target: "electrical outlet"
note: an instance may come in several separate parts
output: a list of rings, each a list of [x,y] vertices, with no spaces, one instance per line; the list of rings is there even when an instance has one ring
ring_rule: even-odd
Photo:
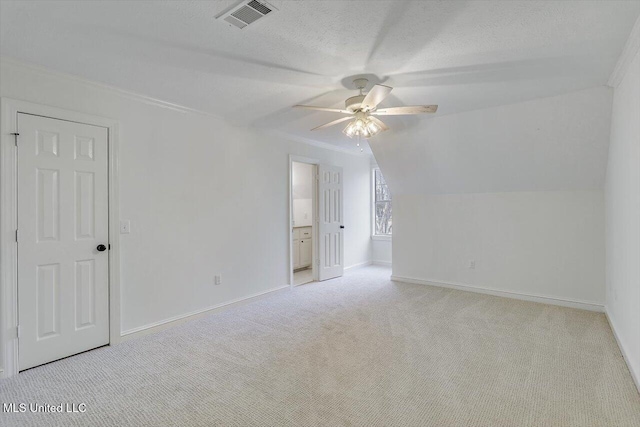
[[[130,232],[130,221],[128,220],[121,220],[120,223],[120,234],[129,234]]]
[[[470,260],[469,263],[468,268],[471,269],[475,269],[476,265],[476,264],[475,260]]]
[[[215,275],[214,280],[215,285],[221,285],[222,281],[221,275]]]

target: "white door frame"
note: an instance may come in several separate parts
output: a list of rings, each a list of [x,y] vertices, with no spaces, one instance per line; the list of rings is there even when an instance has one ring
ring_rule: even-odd
[[[24,113],[108,128],[108,194],[109,242],[110,246],[109,257],[109,345],[120,343],[120,300],[119,207],[118,122],[111,119],[29,102],[2,97],[0,101],[1,116],[0,127],[1,134],[0,145],[0,302],[0,362],[4,369],[1,376],[6,378],[17,374],[19,369],[17,329],[18,323],[17,245],[16,239],[17,219],[17,163],[16,139],[17,113]]]
[[[293,261],[293,244],[292,240],[293,214],[293,194],[292,190],[293,178],[293,162],[310,164],[315,166],[313,180],[312,207],[313,217],[312,230],[313,234],[312,239],[312,273],[313,281],[318,281],[318,246],[317,223],[318,219],[317,182],[317,170],[320,160],[296,155],[289,155],[289,180],[288,187],[289,201],[288,228],[287,226],[289,245],[289,284],[292,289],[294,286]]]

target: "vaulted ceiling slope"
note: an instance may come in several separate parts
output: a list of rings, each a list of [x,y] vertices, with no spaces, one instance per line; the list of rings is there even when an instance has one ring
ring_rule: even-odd
[[[293,138],[312,139],[345,147],[355,146],[337,127],[311,133],[309,129],[335,118],[334,114],[290,109],[293,104],[308,103],[337,107],[351,94],[351,78],[365,73],[372,83],[382,82],[396,88],[382,106],[409,104],[439,104],[438,116],[560,94],[605,84],[640,9],[639,1],[282,1],[270,0],[278,10],[241,31],[214,17],[237,1],[172,1],[89,2],[47,1],[2,1],[0,5],[0,54],[218,115],[233,122],[283,133]],[[394,116],[388,119],[394,133],[416,126],[416,121]]]
[[[393,134],[383,133],[371,141],[371,147],[393,194],[435,194],[531,191],[561,191],[602,189],[604,185],[608,153],[612,99],[612,88],[602,86],[569,93],[512,104],[447,115],[424,121],[411,129]]]

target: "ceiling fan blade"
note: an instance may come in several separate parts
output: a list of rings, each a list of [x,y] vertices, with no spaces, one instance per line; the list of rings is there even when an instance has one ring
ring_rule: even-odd
[[[322,107],[303,105],[294,105],[294,108],[302,108],[314,110],[330,112],[334,112],[343,114],[347,114],[351,115],[355,114],[352,111],[341,109],[328,108]]]
[[[389,129],[389,127],[383,122],[377,118],[373,116],[369,116],[368,118],[378,126],[381,130],[381,131],[385,131]]]
[[[311,129],[313,131],[322,129],[338,124],[347,120],[351,120],[353,118],[351,117],[345,117],[338,119],[322,125],[315,128]]]
[[[373,111],[369,114],[374,114],[378,116],[400,116],[408,114],[412,114],[435,113],[438,109],[438,105],[408,105],[404,107],[398,107],[384,108],[380,110]]]
[[[376,115],[408,115],[428,113],[436,113],[438,106],[436,105],[423,105],[421,106],[410,106],[394,107],[377,110],[370,113]]]
[[[380,85],[375,85],[367,94],[363,100],[361,104],[361,109],[364,111],[369,111],[373,109],[389,95],[393,88],[388,86]]]

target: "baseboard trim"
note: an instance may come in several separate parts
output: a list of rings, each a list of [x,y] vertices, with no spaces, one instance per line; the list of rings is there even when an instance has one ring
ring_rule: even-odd
[[[373,266],[374,265],[390,267],[392,266],[392,262],[377,260],[372,261]]]
[[[500,290],[458,283],[444,282],[442,281],[418,279],[392,275],[390,280],[408,283],[426,285],[453,289],[491,295],[495,296],[553,305],[580,309],[597,312],[604,312],[604,306],[601,304],[585,301],[574,300],[538,295],[527,294]]]
[[[344,270],[348,270],[361,267],[362,267],[373,264],[372,263],[372,261],[367,261],[355,264],[354,264],[344,268]]]
[[[635,372],[631,364],[630,365],[628,354],[617,332],[615,325],[610,316],[607,308],[605,305],[605,315],[615,338],[617,344],[619,348],[627,366],[636,387],[640,394],[640,377],[638,372]]]
[[[287,289],[291,289],[289,285],[285,285],[244,297],[235,299],[230,301],[169,318],[131,329],[121,332],[122,341],[126,341],[131,339],[158,332],[204,316],[212,314],[215,312],[222,311],[252,302],[271,293]]]

